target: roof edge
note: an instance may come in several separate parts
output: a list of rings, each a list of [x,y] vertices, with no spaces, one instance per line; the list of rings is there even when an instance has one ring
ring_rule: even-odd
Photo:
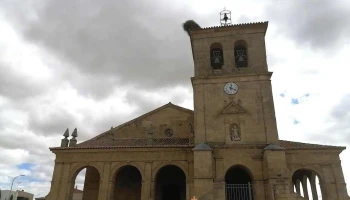
[[[264,21],[260,22],[257,22],[241,23],[229,25],[223,26],[215,26],[200,28],[192,30],[190,30],[190,36],[193,33],[197,33],[204,32],[210,30],[216,29],[217,30],[223,29],[227,29],[239,27],[245,27],[262,26],[264,28],[264,32],[266,33],[268,25],[268,21]]]
[[[299,142],[292,141],[286,140],[278,140],[281,142],[290,142],[295,144],[308,145],[314,145],[318,147],[316,148],[313,149],[321,150],[328,150],[332,149],[336,150],[340,150],[342,151],[346,149],[346,147],[344,146],[337,146],[327,145],[311,143]],[[312,149],[314,148],[306,147],[287,147],[286,150],[314,150]],[[284,145],[279,145],[282,146]]]
[[[140,146],[105,146],[87,147],[54,147],[48,148],[51,150],[49,151],[62,150],[74,150],[91,149],[113,149],[128,148],[132,149],[139,148],[192,148],[195,146],[191,144],[187,144],[185,145],[165,145],[167,146],[162,145],[158,145]]]
[[[102,133],[88,140],[84,141],[85,142],[91,140],[97,139],[107,134],[111,131],[117,130],[140,119],[148,116],[157,112],[161,110],[169,107],[182,111],[192,114],[194,113],[194,111],[180,106],[174,104],[170,102],[162,106],[148,112],[138,117],[124,123],[116,127]]]

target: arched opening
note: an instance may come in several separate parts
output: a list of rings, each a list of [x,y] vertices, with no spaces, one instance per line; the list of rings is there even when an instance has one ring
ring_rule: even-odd
[[[86,200],[98,200],[99,189],[100,183],[100,175],[97,169],[91,166],[86,166],[88,167],[84,167],[77,171],[73,177],[72,185],[70,189],[69,198],[69,200],[79,199]]]
[[[311,188],[311,183],[309,178],[307,178],[307,187],[309,199],[313,200],[314,199],[313,194]]]
[[[300,194],[302,197],[306,197],[303,195],[305,195],[304,193],[304,189],[301,181],[300,183],[300,187],[299,185],[300,189]]]
[[[247,44],[244,40],[240,40],[236,42],[235,42],[234,46],[235,64],[236,67],[239,68],[247,67],[248,65],[248,59]]]
[[[232,200],[236,199],[247,200],[253,200],[254,198],[252,183],[252,178],[248,169],[242,166],[237,165],[232,167],[226,172],[225,178],[226,188],[226,200]]]
[[[211,65],[213,69],[221,69],[224,63],[224,58],[223,54],[222,45],[219,43],[212,43],[210,47],[210,55]]]
[[[155,200],[185,200],[186,198],[186,176],[182,169],[176,166],[172,165],[168,165],[163,167],[157,172],[156,179],[155,196]]]
[[[140,172],[136,167],[128,165],[123,167],[119,170],[115,176],[114,187],[114,191],[113,200],[126,200],[124,199],[133,200],[141,200],[141,199],[142,177]]]
[[[296,188],[294,184],[293,185],[293,190],[295,194],[296,192]]]
[[[324,199],[323,196],[322,184],[320,178],[314,171],[307,169],[300,169],[296,171],[295,171],[292,177],[292,179],[293,185],[297,188],[296,191],[300,196],[313,200],[317,200]]]
[[[316,187],[317,195],[319,200],[322,200],[323,195],[322,192],[320,185],[320,182],[318,177],[317,175],[315,179],[316,179],[315,183],[316,181]]]

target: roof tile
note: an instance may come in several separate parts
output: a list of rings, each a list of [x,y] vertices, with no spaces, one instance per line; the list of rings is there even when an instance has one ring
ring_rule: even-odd
[[[189,143],[189,138],[157,138],[153,139],[152,145],[147,145],[147,138],[112,138],[108,138],[92,139],[81,143],[74,147],[55,147],[49,149],[101,149],[124,148],[177,148],[194,147],[194,145]],[[294,150],[301,149],[305,150],[318,149],[345,149],[345,147],[325,145],[305,143],[289,141],[284,140],[280,140],[280,146],[288,150]]]
[[[280,146],[281,146],[287,149],[329,149],[340,148],[344,148],[346,147],[336,146],[325,145],[317,144],[303,143],[299,142],[289,141],[284,140],[280,140]]]
[[[52,148],[53,149],[96,149],[107,148],[105,149],[114,148],[154,148],[156,147],[161,148],[184,147],[193,147],[193,145],[189,143],[189,139],[187,138],[161,138],[153,139],[152,145],[148,145],[147,143],[147,139],[145,138],[108,138],[104,139],[100,138],[102,139],[94,139],[83,142],[74,147]]]

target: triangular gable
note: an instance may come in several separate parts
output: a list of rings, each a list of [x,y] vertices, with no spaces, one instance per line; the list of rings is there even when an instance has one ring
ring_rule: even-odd
[[[233,101],[232,101],[223,109],[221,113],[224,114],[241,114],[246,113],[246,110],[241,106],[240,99],[238,103],[236,103]]]
[[[167,108],[171,108],[184,112],[188,113],[192,115],[194,114],[194,111],[189,109],[184,108],[173,104],[170,102],[169,103],[164,105],[149,112],[136,118],[129,121],[120,125],[105,132],[89,140],[92,140],[100,138],[105,135],[107,135],[107,134],[122,128],[137,121],[147,117],[158,112]]]

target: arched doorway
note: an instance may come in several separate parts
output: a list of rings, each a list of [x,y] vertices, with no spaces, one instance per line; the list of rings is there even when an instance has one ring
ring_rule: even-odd
[[[141,200],[142,177],[140,172],[136,167],[128,165],[123,167],[119,170],[115,176],[113,199],[114,200]]]
[[[176,166],[172,165],[168,165],[163,167],[157,172],[156,179],[155,196],[155,200],[185,200],[186,198],[186,178],[185,174],[182,170],[182,169]]]
[[[69,200],[79,199],[86,200],[86,199],[93,200],[98,200],[100,181],[100,175],[98,171],[95,167],[89,166],[82,168],[76,172],[72,178],[73,178],[72,183],[70,190],[69,196]]]
[[[251,177],[248,169],[242,166],[237,165],[232,167],[226,172],[225,178],[226,188],[226,200],[252,200],[254,199],[252,183],[252,179]]]

